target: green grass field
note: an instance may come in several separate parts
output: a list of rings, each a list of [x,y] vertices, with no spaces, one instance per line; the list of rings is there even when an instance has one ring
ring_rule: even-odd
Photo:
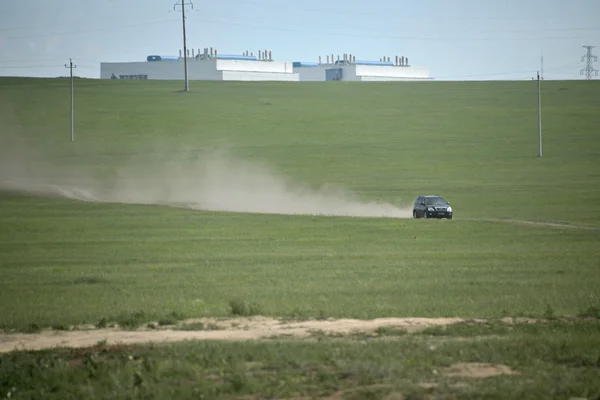
[[[485,317],[523,316],[551,318],[596,315],[600,302],[600,133],[600,83],[594,81],[542,82],[544,157],[537,158],[537,82],[504,82],[347,83],[333,84],[191,82],[191,93],[180,93],[181,82],[76,80],[75,142],[69,140],[69,80],[0,79],[0,185],[0,300],[0,326],[6,330],[30,331],[40,328],[145,318],[229,316],[233,298],[253,302],[263,316],[304,318],[449,317]],[[118,198],[168,198],[185,203],[202,194],[203,173],[197,167],[216,150],[224,150],[236,164],[211,187],[222,187],[218,201],[263,209],[315,199],[312,193],[327,185],[349,189],[361,202],[379,201],[409,208],[418,194],[442,194],[456,210],[452,221],[202,211],[148,204],[96,203],[10,190],[8,182],[88,184],[109,193],[123,181]],[[547,332],[527,363],[518,357],[534,338],[530,331],[511,334],[477,354],[459,352],[468,345],[452,344],[453,350],[431,364],[492,358],[505,351],[505,362],[515,367],[526,365],[525,375],[499,378],[497,388],[442,386],[441,392],[466,397],[557,398],[600,395],[600,387],[591,384],[600,374],[595,361],[568,368],[545,353],[581,357],[596,341],[598,322],[587,325],[567,323]],[[277,380],[256,384],[257,375],[230,375],[245,380],[225,389],[197,387],[209,396],[261,393],[266,396],[319,395],[350,386],[366,386],[396,380],[384,393],[403,392],[402,369],[390,358],[395,346],[409,346],[400,341],[373,344],[383,366],[363,369],[347,384],[325,377],[323,381],[294,382],[290,391],[278,390]],[[273,367],[286,362],[285,351],[299,356],[299,365],[283,373],[292,376],[312,371],[312,352],[335,358],[334,349],[289,342],[262,344],[187,344],[161,348],[156,362],[192,349],[227,354],[241,348],[257,357],[268,345],[275,358],[258,360]],[[45,355],[0,356],[0,374],[11,377],[0,390],[9,391],[21,363],[36,365]],[[117,391],[119,386],[105,377],[88,387],[61,386],[56,398],[105,396],[91,390]],[[357,368],[364,354],[352,340],[339,348],[348,364],[336,365],[333,375]],[[307,191],[308,197],[298,198],[282,190],[273,177],[256,174],[255,163]],[[51,388],[57,376],[77,373],[61,364],[50,374],[48,386],[31,386],[24,399]],[[168,365],[167,370],[185,383],[199,378],[185,366]],[[192,395],[193,384],[175,392],[156,381],[157,396],[172,394]],[[227,359],[227,372],[251,360]],[[415,398],[438,392],[409,386]],[[132,368],[126,360],[119,379],[129,380]],[[565,372],[569,377],[564,385],[551,385]],[[584,357],[600,357],[596,349]],[[232,190],[242,184],[246,192]],[[528,378],[540,384],[527,386]],[[221,364],[206,360],[215,369]]]

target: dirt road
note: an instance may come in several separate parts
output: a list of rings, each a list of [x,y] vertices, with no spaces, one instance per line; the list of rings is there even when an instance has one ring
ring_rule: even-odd
[[[0,354],[16,350],[35,350],[60,347],[68,347],[72,348],[93,346],[101,342],[108,344],[163,343],[190,340],[229,340],[238,341],[266,339],[280,337],[305,338],[320,332],[330,334],[371,333],[382,327],[401,329],[407,332],[414,332],[433,326],[443,326],[468,321],[461,318],[385,318],[370,320],[345,319],[333,320],[285,321],[262,317],[251,318],[213,319],[186,320],[183,325],[195,324],[199,330],[180,330],[176,327],[167,327],[145,328],[137,330],[124,330],[117,328],[98,329],[94,328],[63,331],[44,331],[32,334],[16,333],[8,333],[0,334]]]

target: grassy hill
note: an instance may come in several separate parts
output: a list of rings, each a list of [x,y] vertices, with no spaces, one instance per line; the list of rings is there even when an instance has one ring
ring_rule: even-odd
[[[546,322],[508,326],[494,322],[429,330],[417,335],[383,328],[374,336],[332,338],[315,333],[318,343],[276,340],[248,343],[191,342],[151,347],[106,347],[101,344],[91,349],[20,352],[0,356],[0,395],[18,398],[197,398],[229,398],[327,396],[342,398],[430,398],[439,395],[466,398],[596,398],[599,394],[598,364],[600,225],[600,95],[600,82],[543,82],[544,158],[537,158],[537,87],[535,82],[280,83],[192,82],[190,93],[180,93],[181,82],[76,80],[75,97],[75,142],[70,141],[68,79],[0,79],[0,329],[32,332],[49,327],[64,331],[74,324],[119,325],[132,329],[153,320],[169,324],[185,318],[255,315],[290,318],[463,317],[471,318],[544,317]],[[455,207],[454,220],[405,219],[417,194],[440,193]],[[519,371],[513,375],[508,367],[472,366],[473,361],[505,364]],[[498,375],[478,380],[491,370]]]
[[[598,240],[600,223],[600,180],[599,85],[595,82],[544,82],[544,158],[537,158],[536,84],[530,82],[323,84],[193,82],[190,93],[179,93],[180,82],[76,81],[75,142],[69,140],[69,88],[66,80],[4,79],[0,80],[4,181],[24,182],[36,187],[55,183],[69,189],[81,185],[119,201],[191,203],[198,197],[217,207],[260,213],[219,213],[152,206],[87,202],[6,190],[0,199],[0,260],[5,278],[0,284],[0,312],[7,327],[40,324],[88,322],[142,310],[152,316],[177,311],[192,315],[226,315],[230,298],[238,297],[260,302],[263,313],[370,317],[390,315],[537,315],[549,308],[572,315],[598,303]],[[409,208],[418,193],[439,193],[455,207],[454,221],[266,215],[261,212],[311,210],[348,207],[347,197],[337,193],[339,188],[353,192],[359,202],[378,201]],[[499,223],[500,219],[575,224],[582,229],[558,229],[552,226]]]

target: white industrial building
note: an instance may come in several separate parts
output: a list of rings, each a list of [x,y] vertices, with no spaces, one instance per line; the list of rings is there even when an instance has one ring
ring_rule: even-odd
[[[273,61],[270,50],[261,51],[258,57],[251,55],[221,55],[215,50],[206,48],[203,53],[195,55],[193,49],[191,57],[188,50],[187,65],[189,80],[255,81],[299,81],[299,75],[293,71],[293,66],[291,62],[279,62]],[[181,55],[177,57],[169,57],[150,55],[145,62],[101,62],[101,79],[139,79],[162,80],[184,80],[184,59]]]
[[[341,59],[339,55],[336,60],[333,55],[326,57],[326,62],[322,63],[321,56],[318,63],[304,62],[293,62],[294,72],[298,73],[300,77],[300,81],[403,81],[430,80],[428,68],[422,67],[413,67],[408,64],[408,58],[404,57],[396,56],[394,61],[389,57],[383,57],[378,61],[370,61],[356,60],[356,57],[350,54],[344,54]]]
[[[257,56],[247,51],[242,55],[222,55],[212,48],[205,48],[203,52],[195,55],[193,50],[187,54],[188,80],[256,81],[402,81],[431,79],[427,68],[409,66],[407,58],[396,56],[394,62],[384,57],[378,61],[356,61],[355,55],[345,54],[335,60],[333,55],[326,57],[324,64],[319,56],[319,62],[277,62],[272,59],[272,52],[267,50],[259,51]],[[145,62],[101,62],[101,79],[138,79],[161,80],[184,80],[184,59],[180,50],[180,55],[173,57],[150,55]]]

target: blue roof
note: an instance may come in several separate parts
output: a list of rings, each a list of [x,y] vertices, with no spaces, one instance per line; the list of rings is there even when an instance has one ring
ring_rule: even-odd
[[[315,62],[308,62],[298,61],[294,61],[293,63],[293,67],[315,67],[319,65],[319,63]]]
[[[147,61],[162,61],[166,60],[168,61],[177,60],[180,58],[176,56],[166,56],[154,55],[150,55],[148,56],[147,57]]]

